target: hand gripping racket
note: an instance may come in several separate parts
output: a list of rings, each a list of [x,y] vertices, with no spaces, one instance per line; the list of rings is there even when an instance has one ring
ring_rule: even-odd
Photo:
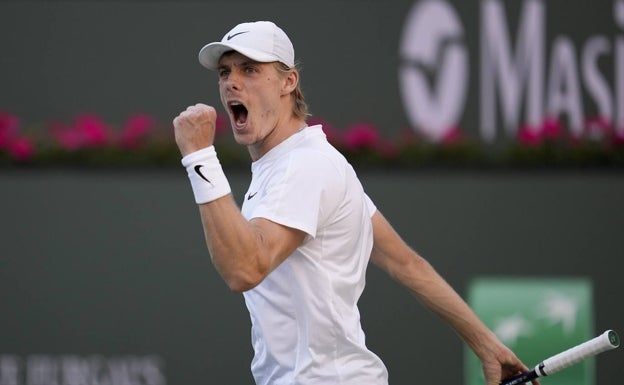
[[[517,376],[501,381],[499,385],[514,385],[523,384],[536,378],[551,375],[559,371],[605,351],[617,348],[619,345],[619,338],[617,333],[612,330],[608,330],[601,335],[548,358],[536,366],[533,370],[525,372]]]

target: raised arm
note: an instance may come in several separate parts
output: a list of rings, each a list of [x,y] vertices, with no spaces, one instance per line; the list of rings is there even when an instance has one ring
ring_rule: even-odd
[[[456,292],[435,270],[432,266],[405,243],[379,211],[372,216],[374,236],[374,242],[371,259],[374,264],[384,270],[395,280],[404,286],[430,310],[439,316],[451,326],[471,348],[480,359],[482,363],[487,385],[497,385],[503,379],[514,375],[528,368],[490,331]],[[532,383],[538,385],[538,381]]]
[[[232,290],[242,292],[250,289],[258,284],[296,249],[304,240],[306,234],[301,231],[278,224],[265,219],[257,218],[250,221],[244,218],[229,192],[229,185],[225,188],[227,182],[216,159],[205,161],[194,167],[190,165],[191,173],[196,173],[199,167],[202,181],[193,174],[199,183],[215,184],[214,189],[221,192],[218,198],[199,204],[199,209],[208,250],[214,266]],[[188,108],[174,119],[174,124],[176,141],[183,157],[204,151],[213,144],[214,138],[216,115],[214,108],[201,104],[197,104]],[[219,167],[210,169],[209,162]],[[207,178],[204,173],[214,173]]]

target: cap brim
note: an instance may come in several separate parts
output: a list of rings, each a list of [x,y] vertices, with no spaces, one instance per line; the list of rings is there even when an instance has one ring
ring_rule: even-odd
[[[220,42],[214,42],[206,45],[199,51],[199,62],[205,67],[211,70],[217,70],[221,56],[228,51],[235,51],[253,60],[260,62],[272,62],[279,61],[279,58],[254,49],[233,44],[227,44]]]

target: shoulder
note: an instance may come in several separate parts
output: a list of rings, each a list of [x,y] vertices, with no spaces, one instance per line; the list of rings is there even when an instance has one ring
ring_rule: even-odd
[[[322,130],[321,125],[306,128],[305,134],[298,146],[288,153],[289,158],[295,165],[312,170],[318,169],[328,171],[342,171],[348,166],[348,162],[340,152],[328,142],[325,135]]]
[[[287,180],[313,177],[318,180],[326,180],[333,181],[344,178],[349,172],[350,166],[344,156],[328,142],[320,126],[311,126],[296,134],[269,154],[252,167],[253,174],[258,177],[262,176],[274,180]]]

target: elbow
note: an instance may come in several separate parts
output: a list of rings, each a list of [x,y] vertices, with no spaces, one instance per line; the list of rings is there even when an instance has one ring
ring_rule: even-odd
[[[259,285],[270,272],[269,266],[263,262],[266,258],[259,254],[242,251],[238,251],[233,254],[222,255],[218,255],[218,258],[212,257],[213,264],[231,291],[241,293],[252,289]]]
[[[231,276],[223,277],[230,290],[237,293],[241,293],[245,292],[254,288],[261,283],[265,276],[259,272],[239,272],[237,273],[229,275]]]
[[[229,279],[231,280],[226,280],[226,282],[229,288],[232,292],[239,293],[243,293],[247,291],[252,289],[259,284],[259,282],[257,283],[249,281],[237,279]]]

